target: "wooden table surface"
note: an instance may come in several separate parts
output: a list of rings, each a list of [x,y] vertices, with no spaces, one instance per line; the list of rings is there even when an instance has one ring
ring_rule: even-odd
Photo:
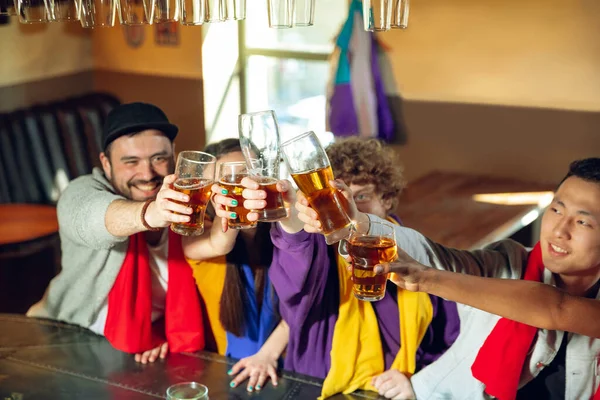
[[[540,213],[543,209],[536,204],[514,205],[493,204],[475,201],[473,196],[479,194],[553,191],[556,185],[522,181],[515,179],[442,171],[434,171],[408,184],[401,196],[397,212],[405,226],[415,229],[434,241],[449,247],[461,249],[474,249],[511,235],[524,226],[522,218],[535,209]]]
[[[56,208],[48,205],[30,204],[0,204],[0,245],[14,244],[26,242],[49,236],[58,232],[58,224],[56,212]]]

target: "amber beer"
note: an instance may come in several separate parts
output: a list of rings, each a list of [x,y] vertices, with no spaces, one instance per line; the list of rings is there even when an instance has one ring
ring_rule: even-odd
[[[202,234],[204,231],[204,214],[211,195],[211,190],[212,180],[200,178],[178,178],[171,187],[175,190],[188,195],[191,199],[188,203],[176,201],[177,203],[189,206],[193,209],[189,222],[181,223],[171,223],[171,229],[177,233],[186,236],[193,236]]]
[[[219,183],[222,187],[228,190],[228,196],[236,200],[239,206],[230,207],[226,205],[225,209],[229,212],[235,212],[237,216],[235,219],[228,219],[228,227],[234,229],[246,229],[256,227],[257,223],[248,220],[247,216],[250,211],[243,207],[244,199],[242,196],[242,192],[245,188],[241,185],[241,181],[246,175],[236,174],[238,175],[222,177]]]
[[[340,197],[338,192],[329,186],[328,182],[333,179],[333,173],[331,167],[330,166],[310,171],[291,175],[299,188],[306,196],[310,205],[316,212],[321,223],[324,234],[326,235],[345,228],[349,226],[351,222],[346,211],[346,204]]]
[[[252,210],[259,214],[259,221],[272,222],[287,217],[287,211],[284,203],[282,194],[277,189],[277,179],[270,177],[252,175],[254,176],[250,177],[260,185],[259,189],[266,191],[266,205],[264,209],[260,210]]]
[[[358,299],[366,301],[377,301],[382,299],[385,295],[385,291],[387,274],[377,275],[373,272],[375,266],[382,263],[391,262],[395,260],[397,255],[397,247],[395,241],[389,237],[371,236],[358,236],[356,237],[351,237],[348,244],[348,251],[352,261],[353,293]]]

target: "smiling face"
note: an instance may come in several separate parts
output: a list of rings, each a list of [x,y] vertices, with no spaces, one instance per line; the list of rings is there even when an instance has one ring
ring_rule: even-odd
[[[584,286],[590,287],[600,279],[600,183],[587,181],[572,175],[564,181],[557,190],[553,201],[544,214],[542,221],[540,240],[544,265],[548,269],[561,277],[564,282],[571,280],[577,280],[582,284],[586,282]]]
[[[147,130],[133,135],[125,135],[118,138],[110,144],[110,152],[108,156],[104,152],[99,155],[105,175],[118,193],[131,200],[144,201],[155,197],[160,189],[165,176],[174,172],[173,144],[163,133],[157,130]]]

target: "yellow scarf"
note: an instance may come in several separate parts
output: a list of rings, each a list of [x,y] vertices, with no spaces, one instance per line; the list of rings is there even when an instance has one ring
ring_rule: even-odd
[[[226,258],[224,256],[205,261],[199,261],[187,259],[193,271],[193,275],[200,293],[205,303],[207,312],[213,335],[217,345],[218,353],[224,355],[226,350],[227,344],[226,332],[220,321],[220,301],[225,281],[226,267]]]
[[[324,382],[320,399],[324,399],[340,392],[347,394],[359,389],[375,390],[371,383],[371,378],[384,372],[385,365],[377,318],[371,303],[355,299],[352,290],[351,273],[347,272],[345,260],[338,255],[337,261],[340,297],[339,315],[335,325],[332,342],[331,359],[331,367]],[[406,291],[399,288],[397,299],[400,321],[400,348],[391,367],[411,376],[415,371],[417,350],[433,317],[433,308],[428,294]],[[393,223],[398,223],[390,218]]]

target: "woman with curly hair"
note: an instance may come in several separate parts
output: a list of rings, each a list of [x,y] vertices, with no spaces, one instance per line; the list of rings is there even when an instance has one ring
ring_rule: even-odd
[[[378,302],[370,303],[357,300],[348,289],[351,277],[344,259],[339,255],[337,246],[327,246],[323,235],[302,231],[303,224],[299,219],[296,212],[291,217],[272,225],[271,236],[274,245],[273,260],[269,269],[269,277],[279,297],[281,316],[289,327],[289,338],[284,365],[285,369],[325,379],[322,394],[325,398],[340,392],[348,393],[358,389],[374,390],[391,399],[399,393],[398,385],[404,382],[402,373],[414,373],[435,360],[448,348],[458,335],[459,320],[455,304],[449,304],[436,297],[425,294],[406,302],[407,295],[392,284],[386,285],[386,295]],[[401,223],[392,213],[405,183],[402,170],[392,150],[374,139],[351,138],[334,143],[326,149],[335,177],[350,187],[358,210],[376,215],[397,224]],[[255,183],[246,181],[245,207],[256,210],[264,207],[264,194]],[[291,184],[283,180],[278,186],[292,202]]]

